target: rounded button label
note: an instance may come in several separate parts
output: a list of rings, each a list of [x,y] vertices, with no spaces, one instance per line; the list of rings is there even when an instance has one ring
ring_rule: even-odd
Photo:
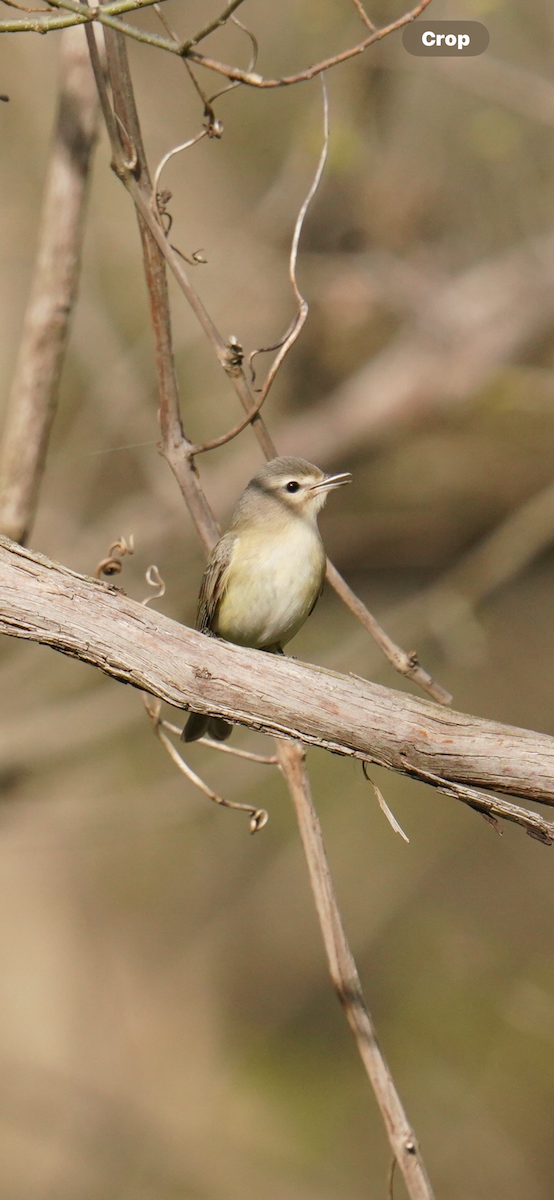
[[[410,54],[417,56],[444,56],[467,57],[479,55],[487,49],[490,39],[488,30],[482,23],[474,21],[423,21],[419,20],[405,26],[402,39],[404,47]]]

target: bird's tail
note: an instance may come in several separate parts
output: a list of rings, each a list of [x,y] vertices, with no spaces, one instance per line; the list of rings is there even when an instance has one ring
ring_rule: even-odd
[[[216,741],[225,741],[230,737],[233,726],[219,717],[211,717],[191,711],[181,735],[181,740],[188,743],[198,740],[207,734]]]

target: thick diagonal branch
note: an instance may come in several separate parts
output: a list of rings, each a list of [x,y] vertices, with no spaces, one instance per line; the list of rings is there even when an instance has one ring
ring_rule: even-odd
[[[0,632],[38,642],[97,666],[107,674],[184,709],[191,707],[278,736],[291,737],[345,755],[377,763],[404,774],[427,775],[554,805],[554,738],[446,709],[426,700],[290,659],[246,649],[201,634],[140,606],[113,587],[77,574],[44,557],[0,537]]]

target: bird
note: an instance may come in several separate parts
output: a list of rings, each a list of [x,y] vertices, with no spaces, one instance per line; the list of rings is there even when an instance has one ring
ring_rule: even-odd
[[[331,491],[352,481],[350,472],[329,475],[303,458],[282,455],[266,463],[250,481],[239,499],[228,529],[211,550],[201,583],[195,629],[242,646],[279,654],[299,630],[313,610],[322,591],[326,566],[326,556],[316,518]],[[225,741],[232,733],[232,725],[222,719],[191,711],[181,736],[183,741],[192,743],[208,733],[216,740]]]

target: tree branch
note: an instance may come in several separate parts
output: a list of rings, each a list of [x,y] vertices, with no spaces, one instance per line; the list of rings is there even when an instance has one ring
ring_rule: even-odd
[[[119,95],[116,71],[114,103],[120,107],[120,117],[127,135],[131,137],[131,157],[127,161],[120,140],[121,127],[115,123],[99,67],[97,51],[90,27],[87,31],[92,61],[113,153],[112,166],[134,200],[138,215],[142,218],[141,237],[146,232],[145,226],[170,268],[195,314],[221,365],[226,372],[243,407],[249,416],[249,422],[264,454],[269,459],[276,457],[278,452],[260,413],[253,393],[242,368],[242,355],[231,343],[226,344],[189,279],[180,257],[171,246],[156,214],[157,210],[148,174],[134,104],[130,110],[124,96]],[[354,614],[377,640],[380,648],[395,668],[411,678],[440,703],[448,703],[452,697],[413,658],[396,645],[381,628],[373,616],[342,579],[335,567],[330,567],[328,577],[331,584]],[[192,494],[199,489],[191,474],[194,469],[192,458],[196,448],[184,438],[178,414],[178,405],[172,400],[171,406],[174,437],[173,444],[164,439],[164,453],[183,488],[177,472],[183,469],[183,480],[187,474]],[[112,47],[111,40],[121,36],[106,30],[107,46]],[[117,52],[121,67],[124,45],[119,45]],[[207,504],[202,494],[195,497],[195,503]],[[205,546],[209,545],[206,525],[203,541]],[[164,402],[161,400],[160,419],[164,418]],[[116,54],[113,48],[108,53]]]
[[[117,0],[100,7],[91,8],[77,0],[48,0],[52,7],[67,10],[70,15],[63,17],[49,16],[0,22],[0,32],[38,32],[43,33],[66,26],[97,21],[103,25],[140,42],[190,60],[232,80],[254,87],[269,88],[287,86],[308,80],[325,71],[362,53],[371,45],[416,19],[432,0],[421,0],[414,8],[386,26],[376,29],[363,41],[294,75],[273,79],[267,79],[251,71],[246,71],[204,56],[193,50],[197,42],[229,19],[235,5],[230,4],[224,14],[197,36],[181,42],[143,30],[120,19],[118,13],[135,11],[154,2],[154,0]]]
[[[365,1003],[357,968],[346,938],[329,871],[320,824],[313,802],[307,774],[305,770],[302,747],[288,741],[278,744],[279,760],[286,771],[310,874],[310,879],[323,936],[332,982],[355,1038],[359,1052],[369,1077],[386,1126],[390,1143],[405,1180],[409,1195],[414,1200],[432,1200],[433,1193],[420,1154],[415,1134],[409,1123],[389,1069],[379,1045],[371,1018]]]
[[[304,70],[293,75],[276,78],[265,78],[258,74],[240,69],[202,55],[194,51],[190,43],[183,43],[179,53],[186,54],[190,60],[230,79],[239,81],[249,86],[260,88],[274,88],[292,85],[309,80],[331,68],[361,54],[370,46],[415,20],[428,6],[431,0],[420,0],[419,4],[396,20],[381,28],[374,29],[366,39],[338,54],[321,61]]]
[[[17,541],[26,541],[34,520],[50,432],[57,405],[60,378],[68,339],[70,320],[77,293],[89,170],[98,127],[99,106],[84,35],[82,30],[67,30],[62,40],[61,81],[57,119],[45,190],[36,262],[14,374],[0,454],[0,530]]]
[[[304,742],[421,778],[423,771],[440,778],[438,782],[467,784],[554,806],[554,738],[439,707],[426,700],[290,659],[238,647],[193,631],[132,601],[110,585],[81,576],[39,554],[0,537],[0,633],[35,641],[97,666],[108,675],[159,697],[177,707],[194,709],[282,737],[301,738]]]
[[[156,360],[159,388],[159,418],[162,437],[161,450],[176,478],[188,506],[205,549],[209,551],[219,536],[219,530],[204,493],[199,485],[198,476],[192,458],[192,447],[184,433],[181,420],[178,387],[174,363],[168,290],[164,257],[142,215],[142,209],[136,208],[142,244],[144,264],[155,344]],[[137,192],[152,196],[151,184],[128,68],[125,42],[121,35],[106,29],[105,34],[108,63],[115,115],[130,141],[133,154],[136,158]],[[149,211],[146,199],[143,206]],[[95,71],[98,80],[97,64]]]
[[[52,15],[49,9],[40,10],[44,16],[0,22],[0,33],[9,32],[37,32],[43,34],[55,30],[92,22],[97,18],[97,13],[88,11],[84,5],[72,4],[71,0],[67,5],[58,5],[67,8],[73,14],[66,17],[57,17]],[[112,16],[131,11],[137,11],[143,8],[153,6],[158,0],[113,0],[105,6],[105,15]],[[127,30],[132,32],[133,27],[125,26]],[[26,9],[31,12],[39,10]]]
[[[159,415],[163,439],[162,448],[176,476],[205,548],[209,549],[216,539],[218,531],[192,460],[192,450],[183,433],[172,349],[171,322],[163,248],[154,236],[150,214],[155,197],[152,191],[128,64],[125,40],[120,34],[105,31],[108,65],[117,130],[110,116],[107,121],[114,152],[114,164],[124,168],[124,177],[133,183],[137,197],[144,198],[145,221],[142,207],[137,204],[156,350],[160,400]],[[434,1200],[416,1149],[416,1144],[390,1076],[386,1071],[389,1082],[381,1079],[376,1093],[390,1140],[405,1177],[411,1200]],[[379,1071],[369,1069],[374,1057],[367,1057],[365,1035],[371,1024],[362,996],[351,994],[352,974],[356,969],[342,926],[322,843],[310,845],[306,840],[305,848],[312,878],[325,874],[328,893],[345,951],[352,965],[340,994],[356,1036],[361,1057],[371,1082],[379,1081]],[[313,809],[303,747],[295,742],[290,742],[281,757],[281,765],[301,823]],[[160,740],[181,770],[217,803],[225,803],[193,773],[159,726],[159,700],[152,708],[147,704]],[[296,250],[304,213],[319,180],[327,148],[327,106],[325,93],[326,127],[324,149],[315,179],[297,221],[291,256],[291,276],[296,296],[303,305],[295,279]],[[88,34],[94,68],[105,113],[109,103],[99,70],[91,29]],[[246,808],[251,814],[250,828],[253,833],[267,821],[266,811],[232,803],[231,807]],[[204,320],[217,353],[219,335],[202,305]],[[335,960],[329,956],[330,932],[325,926],[324,913],[319,914],[332,975]],[[261,436],[271,445],[260,417]],[[232,358],[222,360],[226,367],[232,367]],[[197,670],[198,678],[205,675],[206,667]],[[266,391],[271,381],[271,372],[266,381]],[[360,1026],[360,1011],[366,1024]]]

